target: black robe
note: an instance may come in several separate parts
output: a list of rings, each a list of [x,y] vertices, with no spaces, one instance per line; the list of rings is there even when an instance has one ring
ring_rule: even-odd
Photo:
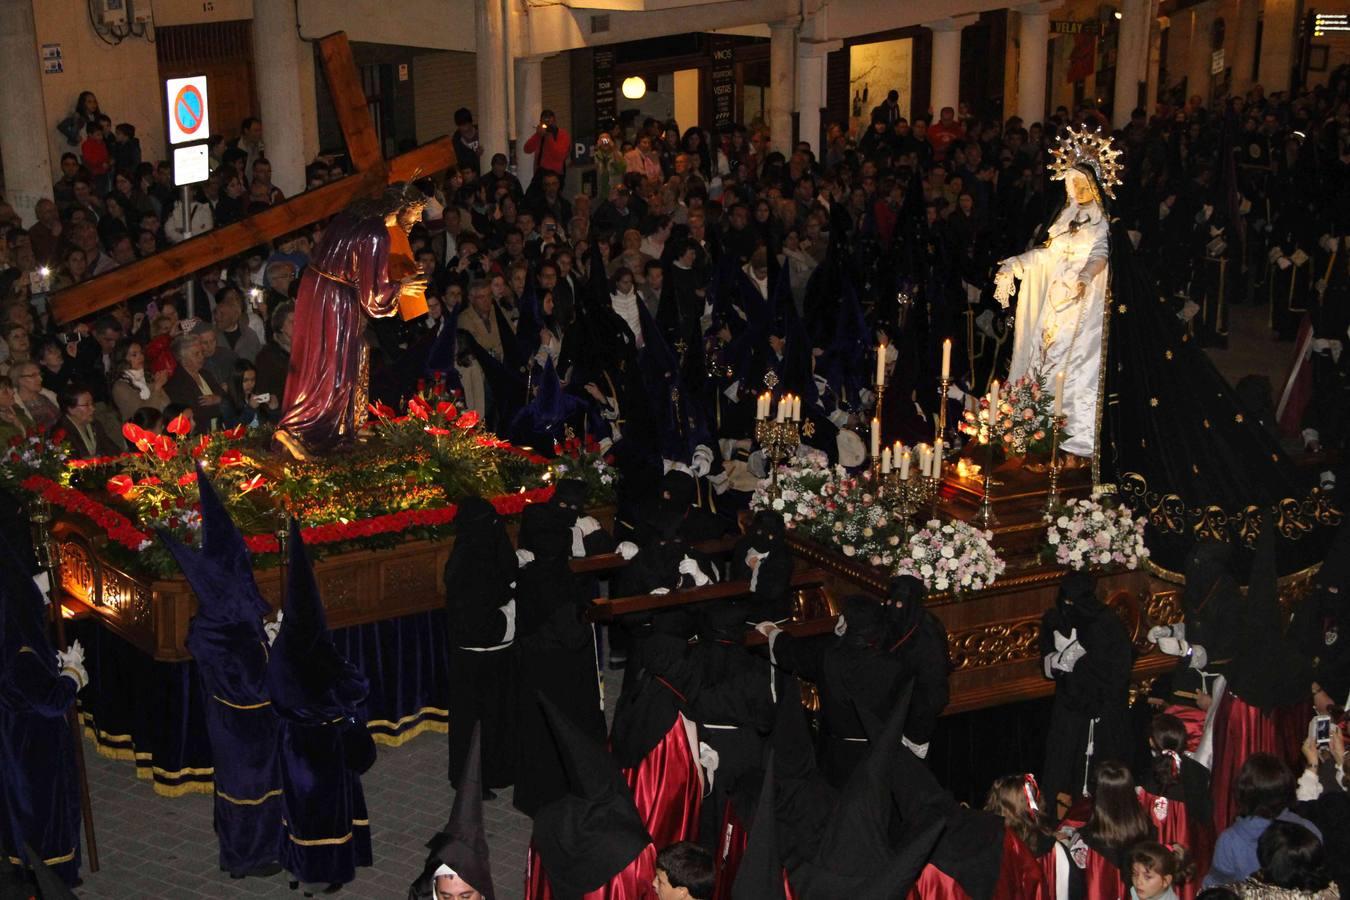
[[[781,633],[773,641],[773,661],[780,667],[814,683],[819,691],[820,707],[819,764],[826,778],[837,788],[843,785],[853,770],[866,757],[870,744],[857,711],[860,706],[866,708],[879,720],[884,719],[898,700],[905,678],[903,663],[878,647],[866,645],[846,634],[844,638],[822,637],[799,639]]]
[[[1055,606],[1043,615],[1041,631],[1041,656],[1055,652],[1054,631],[1066,636],[1075,628],[1078,640],[1087,651],[1070,673],[1051,670],[1056,687],[1041,783],[1048,803],[1064,792],[1072,798],[1084,793],[1090,768],[1102,759],[1132,760],[1128,693],[1134,653],[1126,628],[1113,610],[1100,604],[1066,612]],[[1086,759],[1090,733],[1092,742],[1091,760]]]
[[[482,724],[483,784],[488,789],[508,786],[513,782],[516,747],[516,704],[517,662],[508,637],[511,624],[503,610],[512,599],[512,586],[517,574],[515,554],[499,516],[482,499],[472,498],[460,502],[457,539],[445,569],[448,627],[450,640],[449,777],[453,783],[463,769],[475,720]],[[470,506],[474,509],[472,522],[468,521]]]
[[[570,720],[600,744],[605,740],[605,724],[597,677],[593,629],[581,619],[588,600],[584,579],[571,572],[566,559],[537,559],[521,569],[517,584],[517,622],[516,647],[519,669],[518,717],[513,805],[530,817],[541,807],[568,794],[568,782],[561,755],[538,701],[539,693],[546,695]]]

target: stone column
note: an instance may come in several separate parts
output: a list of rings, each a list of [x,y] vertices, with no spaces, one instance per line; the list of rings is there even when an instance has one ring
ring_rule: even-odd
[[[505,57],[503,8],[500,0],[487,0],[475,3],[477,102],[476,118],[480,135],[482,164],[485,172],[493,155],[497,153],[508,154],[507,122],[508,108],[506,93],[507,61]]]
[[[260,117],[263,123],[265,155],[272,165],[274,183],[288,196],[302,193],[306,186],[305,172],[307,128],[312,128],[310,140],[317,146],[317,112],[314,94],[313,51],[310,45],[299,38],[295,5],[291,3],[256,3],[252,24],[252,37]]]
[[[1159,92],[1162,57],[1161,49],[1163,24],[1158,15],[1158,2],[1154,0],[1150,26],[1146,74],[1145,109],[1151,118],[1156,107]]]
[[[842,40],[828,41],[799,41],[797,48],[797,104],[799,140],[809,142],[819,161],[824,156],[821,134],[821,110],[826,106],[827,56],[842,47]]]
[[[961,34],[962,29],[978,20],[978,15],[950,18],[923,24],[932,31],[931,79],[930,98],[933,118],[936,122],[943,107],[950,107],[954,110],[959,109],[960,95],[960,68]],[[921,113],[917,110],[913,110],[915,116]]]
[[[1290,90],[1293,64],[1295,57],[1295,36],[1297,25],[1297,0],[1265,0],[1258,77],[1267,97],[1276,92]]]
[[[1190,9],[1191,27],[1189,46],[1187,54],[1187,102],[1192,96],[1199,95],[1208,105],[1211,91],[1211,78],[1210,69],[1212,53],[1212,33],[1217,3],[1213,0],[1195,6]]]
[[[1138,104],[1139,85],[1146,73],[1151,6],[1151,0],[1122,0],[1119,30],[1112,122],[1116,128],[1122,128],[1130,122],[1131,114]]]
[[[1029,128],[1034,122],[1043,122],[1045,118],[1045,104],[1047,61],[1049,38],[1049,5],[1040,3],[1016,8],[1019,15],[1019,36],[1017,114],[1023,121],[1023,128]]]
[[[792,114],[795,106],[797,35],[798,23],[795,19],[770,24],[770,90],[768,115],[772,149],[789,156],[793,147]]]
[[[534,177],[535,169],[534,155],[524,152],[523,148],[526,141],[536,132],[542,107],[542,56],[534,56],[515,60],[517,159],[517,175],[522,185],[528,187]]]
[[[1226,62],[1233,68],[1232,91],[1238,94],[1244,93],[1254,84],[1256,39],[1261,9],[1261,0],[1237,0],[1236,27],[1229,42],[1231,59]]]
[[[52,197],[52,170],[46,138],[47,131],[32,5],[31,0],[11,0],[0,4],[0,97],[0,154],[3,158],[5,182],[5,198],[19,215],[26,228],[36,223],[35,206],[39,199]]]

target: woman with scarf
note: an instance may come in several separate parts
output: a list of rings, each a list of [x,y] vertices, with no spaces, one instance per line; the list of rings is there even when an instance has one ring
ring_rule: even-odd
[[[171,374],[165,370],[150,372],[146,367],[146,358],[142,345],[136,341],[126,341],[117,346],[113,354],[113,375],[111,395],[121,421],[129,421],[138,409],[149,407],[162,411],[169,404],[169,398],[163,387]]]
[[[1092,791],[1089,775],[1100,760],[1131,758],[1128,692],[1134,652],[1124,626],[1119,617],[1096,597],[1096,578],[1083,572],[1070,572],[1061,583],[1055,606],[1042,616],[1041,649],[1045,677],[1055,681],[1054,702],[1048,731],[1042,781],[1048,802],[1066,801],[1068,805]]]
[[[582,619],[589,600],[582,577],[571,572],[569,561],[573,547],[573,527],[566,512],[553,504],[532,504],[524,510],[519,538],[522,567],[517,581],[517,650],[520,673],[517,703],[518,729],[513,806],[531,817],[544,805],[565,795],[569,789],[566,774],[538,699],[541,694],[552,700],[576,726],[597,742],[604,742],[605,724],[598,683],[593,628]]]
[[[1085,820],[1080,822],[1076,815],[1061,824],[1060,837],[1068,843],[1070,897],[1074,900],[1125,900],[1130,894],[1127,884],[1131,870],[1130,850],[1142,840],[1157,840],[1152,823],[1139,804],[1132,775],[1124,764],[1107,758],[1095,767],[1094,790]]]
[[[460,500],[456,517],[456,539],[444,572],[447,620],[450,642],[449,771],[452,782],[463,769],[474,722],[481,723],[483,758],[482,782],[485,797],[491,798],[493,789],[512,785],[517,747],[516,713],[518,665],[512,649],[516,630],[516,605],[512,595],[517,583],[518,560],[502,519],[490,502],[475,495]]]

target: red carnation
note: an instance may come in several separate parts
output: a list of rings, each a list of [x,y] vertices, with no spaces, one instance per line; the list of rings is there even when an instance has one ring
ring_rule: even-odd
[[[192,425],[185,413],[181,413],[168,423],[165,429],[168,433],[175,435],[180,436],[188,434],[192,429]]]

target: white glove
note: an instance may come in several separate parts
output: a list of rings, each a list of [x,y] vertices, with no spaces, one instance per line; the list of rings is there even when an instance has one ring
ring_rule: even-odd
[[[535,560],[535,556],[532,551],[525,549],[518,549],[515,551],[518,567],[522,568]]]
[[[669,588],[663,587],[659,587],[650,591],[650,594],[656,596],[665,595],[669,594]]]
[[[903,746],[910,750],[913,755],[920,759],[926,759],[929,749],[930,744],[926,742],[922,744],[915,744],[902,735],[902,742]]]
[[[1191,669],[1203,670],[1206,666],[1208,662],[1208,657],[1207,652],[1202,645],[1192,644],[1190,647],[1191,655],[1189,665]]]
[[[690,577],[696,586],[700,587],[711,583],[712,579],[700,569],[696,561],[686,555],[681,561],[678,566],[678,570],[680,574]]]
[[[275,642],[280,630],[284,613],[279,610],[276,614],[275,620],[264,622],[263,627],[270,647]]]
[[[836,636],[841,637],[846,634],[847,628],[847,623],[844,615],[840,614],[834,627],[833,631]]]
[[[1183,639],[1172,637],[1161,637],[1156,641],[1159,651],[1167,655],[1174,656],[1181,656],[1185,655],[1191,646]]]
[[[599,530],[601,525],[593,516],[584,516],[577,519],[573,527],[579,529],[583,536],[587,536]]]
[[[1072,629],[1067,637],[1061,635],[1057,632],[1053,633],[1057,652],[1053,656],[1050,668],[1067,673],[1072,672],[1078,661],[1088,652],[1078,641],[1076,635],[1076,629]]]
[[[758,623],[754,626],[756,631],[763,635],[767,638],[782,630],[776,623],[767,620]]]
[[[705,773],[708,789],[712,788],[714,783],[715,775],[720,763],[720,757],[716,750],[705,742],[699,741],[699,763]]]
[[[499,609],[506,619],[506,628],[503,635],[501,643],[511,643],[514,639],[516,628],[516,601],[512,599]]]
[[[67,650],[57,652],[58,665],[61,675],[72,679],[76,684],[78,690],[83,689],[89,682],[89,677],[84,664],[84,650],[77,638]]]
[[[1150,628],[1147,636],[1149,641],[1156,644],[1161,638],[1177,638],[1185,640],[1185,626],[1183,622],[1171,625],[1158,625]]]
[[[713,458],[711,449],[704,445],[699,445],[694,451],[691,460],[691,471],[698,477],[706,477],[710,471]]]
[[[617,545],[616,552],[626,561],[631,561],[638,553],[638,549],[637,545],[629,541],[623,541]]]

